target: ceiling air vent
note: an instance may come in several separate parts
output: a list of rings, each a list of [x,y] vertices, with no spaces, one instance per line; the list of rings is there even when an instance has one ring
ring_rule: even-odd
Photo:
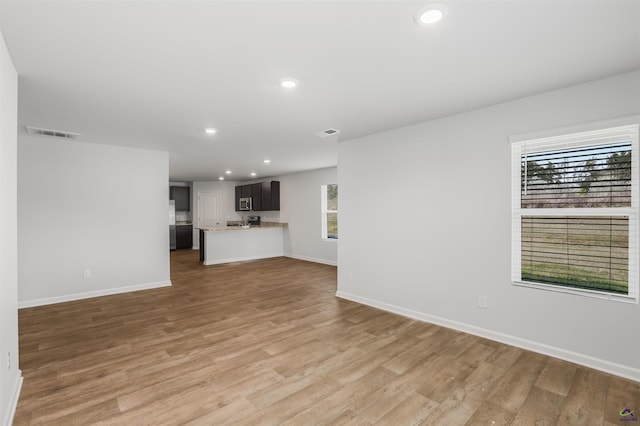
[[[330,129],[332,128],[324,130],[323,131],[316,134],[317,136],[321,137],[325,137],[334,135],[339,133],[340,131],[336,129]]]
[[[63,131],[47,129],[30,126],[24,126],[28,134],[32,134],[37,135],[53,137],[67,139],[79,139],[81,135],[78,133]]]

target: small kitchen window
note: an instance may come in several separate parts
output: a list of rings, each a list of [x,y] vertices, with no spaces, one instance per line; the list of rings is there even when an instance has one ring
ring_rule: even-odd
[[[638,271],[639,244],[638,209],[638,125],[625,125],[548,137],[522,140],[512,143],[512,237],[512,281],[516,285],[637,303],[639,286]]]
[[[329,184],[327,185],[322,185],[321,190],[322,222],[322,238],[325,239],[338,240],[338,184]]]

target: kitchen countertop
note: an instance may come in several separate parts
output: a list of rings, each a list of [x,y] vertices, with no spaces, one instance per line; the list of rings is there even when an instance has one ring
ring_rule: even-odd
[[[180,225],[191,226],[192,224],[192,222],[190,221],[176,221],[176,226],[182,226]]]
[[[215,232],[224,231],[244,231],[253,229],[285,227],[287,226],[287,223],[275,222],[263,222],[259,225],[252,225],[248,228],[244,228],[241,226],[228,226],[206,227],[199,227],[198,229],[205,231]]]

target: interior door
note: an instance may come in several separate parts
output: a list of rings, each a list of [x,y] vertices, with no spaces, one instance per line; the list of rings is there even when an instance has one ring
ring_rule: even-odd
[[[198,227],[211,227],[220,225],[219,202],[219,192],[198,192]]]

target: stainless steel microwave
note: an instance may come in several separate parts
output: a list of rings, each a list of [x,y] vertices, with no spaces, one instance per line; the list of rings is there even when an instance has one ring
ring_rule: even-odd
[[[239,201],[239,210],[244,211],[248,211],[252,210],[252,198],[250,197],[246,197],[244,198],[240,198]]]

